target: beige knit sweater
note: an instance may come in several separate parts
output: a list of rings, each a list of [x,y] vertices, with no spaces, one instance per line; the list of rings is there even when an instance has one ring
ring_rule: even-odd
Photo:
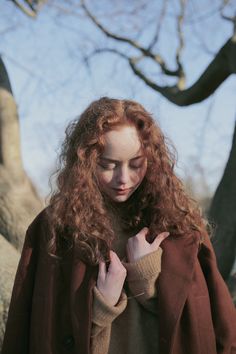
[[[155,284],[161,269],[161,260],[162,250],[159,246],[158,250],[144,256],[137,261],[132,263],[122,262],[127,270],[127,276],[121,296],[116,306],[109,306],[96,286],[94,290],[91,345],[91,354],[147,354],[158,353],[158,323],[156,303],[156,289]],[[124,259],[125,250],[125,245],[127,241],[127,235],[118,239],[118,243],[115,245],[114,249],[118,254],[121,259]]]

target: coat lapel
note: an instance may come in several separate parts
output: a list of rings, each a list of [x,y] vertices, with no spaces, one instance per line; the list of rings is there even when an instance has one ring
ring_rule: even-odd
[[[180,317],[182,311],[187,297],[193,274],[194,266],[197,256],[199,241],[193,235],[186,237],[169,237],[163,242],[161,246],[163,250],[162,261],[162,270],[158,280],[158,297],[159,319],[159,323],[160,353],[171,353],[172,349],[176,326]]]
[[[63,277],[70,290],[69,298],[70,304],[71,323],[72,323],[73,336],[77,350],[79,349],[82,354],[89,354],[90,350],[90,338],[91,322],[92,300],[92,291],[96,281],[97,275],[97,267],[87,265],[79,259],[76,253],[76,248],[74,247],[72,251],[68,256],[65,262],[62,262],[61,269]]]

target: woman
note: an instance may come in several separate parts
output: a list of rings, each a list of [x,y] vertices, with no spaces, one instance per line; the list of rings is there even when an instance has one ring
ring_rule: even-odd
[[[69,126],[61,155],[61,167],[58,173],[57,188],[50,200],[48,208],[38,215],[28,229],[12,295],[2,354],[54,354],[69,353],[114,354],[119,353],[154,354],[229,354],[236,353],[236,315],[229,293],[217,269],[215,257],[206,229],[206,224],[193,201],[185,193],[181,183],[174,173],[174,158],[160,129],[146,110],[139,104],[133,101],[112,99],[105,97],[92,103],[82,114],[79,119]]]

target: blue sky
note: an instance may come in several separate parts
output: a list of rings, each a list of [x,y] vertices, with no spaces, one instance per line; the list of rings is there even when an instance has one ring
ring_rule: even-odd
[[[148,110],[152,112],[168,137],[172,140],[178,151],[179,160],[177,172],[181,177],[192,176],[200,192],[199,171],[195,164],[200,164],[204,174],[206,185],[202,191],[213,193],[220,178],[229,152],[235,119],[235,76],[231,76],[211,97],[204,102],[190,107],[180,108],[170,103],[148,87],[131,73],[126,62],[108,54],[94,58],[90,61],[90,71],[83,64],[83,53],[88,50],[92,40],[106,43],[106,39],[96,31],[90,21],[79,17],[58,15],[53,6],[45,6],[36,20],[29,19],[13,6],[10,1],[2,1],[0,5],[0,27],[1,39],[0,50],[8,70],[19,111],[23,163],[26,170],[43,196],[49,192],[48,177],[55,167],[55,161],[61,143],[64,138],[64,130],[69,121],[79,114],[92,100],[104,95],[134,99],[142,103]],[[211,60],[211,52],[201,50],[204,45],[215,53],[232,33],[231,24],[221,22],[219,32],[219,19],[214,18],[203,33],[199,29],[204,23],[194,26],[186,24],[186,42],[194,36],[194,41],[183,54],[189,85],[195,80]],[[164,51],[167,59],[171,58],[171,42],[163,40],[160,49]],[[163,80],[154,69],[147,64],[150,74],[156,75],[158,80]],[[172,29],[171,24],[166,30],[166,36],[171,34]],[[149,29],[141,35],[143,42],[148,34]],[[81,40],[84,35],[91,39],[86,43]]]

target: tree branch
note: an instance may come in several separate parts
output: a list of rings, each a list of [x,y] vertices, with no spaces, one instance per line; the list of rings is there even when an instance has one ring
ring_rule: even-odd
[[[177,47],[176,56],[176,60],[178,69],[180,74],[179,75],[179,79],[177,84],[178,88],[183,90],[185,87],[185,74],[183,68],[183,66],[181,62],[180,57],[182,53],[184,46],[184,41],[183,32],[182,30],[185,12],[186,2],[186,0],[180,0],[180,4],[181,10],[179,17],[178,15],[177,28],[177,32],[179,40],[179,46]]]
[[[146,76],[137,66],[135,61],[131,59],[129,61],[130,66],[134,73],[141,79],[150,87],[156,91],[160,93],[170,101],[174,103],[179,106],[186,106],[203,101],[205,99],[211,95],[229,75],[236,72],[236,42],[232,36],[219,51],[213,60],[205,70],[198,80],[189,88],[181,91],[177,86],[162,87],[158,85]]]
[[[18,0],[11,0],[23,13],[32,18],[35,18],[37,14],[37,11],[34,11],[36,10],[31,7],[33,6],[30,6],[31,10],[22,5]]]
[[[149,46],[148,45],[148,50],[151,51],[154,46],[157,42],[159,38],[159,35],[163,21],[165,17],[168,1],[169,0],[163,0],[163,4],[162,9],[160,15],[160,17],[158,21],[156,31],[154,37],[151,42]]]
[[[234,26],[233,32],[235,36],[236,34],[236,14],[233,16],[227,16],[223,13],[225,8],[229,2],[229,0],[224,0],[224,1],[220,9],[220,13],[222,18],[233,23],[233,28]]]
[[[90,52],[90,55],[86,57],[86,60],[89,61],[91,57],[93,57],[95,55],[100,54],[105,52],[112,53],[113,53],[129,61],[130,58],[128,56],[121,52],[116,49],[112,48],[97,48],[99,49],[95,49],[91,54]]]
[[[108,37],[121,42],[126,43],[130,45],[134,48],[140,51],[143,55],[143,57],[147,57],[152,59],[155,63],[159,64],[163,73],[169,76],[181,77],[180,76],[181,72],[180,72],[179,68],[176,70],[172,70],[168,69],[163,59],[159,54],[155,54],[151,52],[148,48],[145,48],[135,41],[129,38],[121,36],[119,36],[109,31],[97,20],[95,16],[91,14],[91,13],[86,6],[84,0],[81,0],[81,5],[86,13],[87,15],[98,28]]]
[[[26,3],[25,7],[22,3],[22,1],[16,0],[9,0],[11,1],[26,15],[32,18],[34,18],[38,15],[37,14],[41,7],[47,0],[24,0],[25,4]]]
[[[137,76],[148,86],[161,94],[173,103],[179,106],[186,106],[203,101],[211,95],[229,75],[236,72],[236,42],[233,37],[228,40],[205,70],[200,77],[192,86],[185,90],[181,90],[177,85],[171,86],[161,86],[149,78],[137,65],[143,57],[129,57],[116,49],[110,48],[100,48],[95,50],[90,56],[105,52],[109,52],[118,55],[124,59],[127,60],[134,74]]]

